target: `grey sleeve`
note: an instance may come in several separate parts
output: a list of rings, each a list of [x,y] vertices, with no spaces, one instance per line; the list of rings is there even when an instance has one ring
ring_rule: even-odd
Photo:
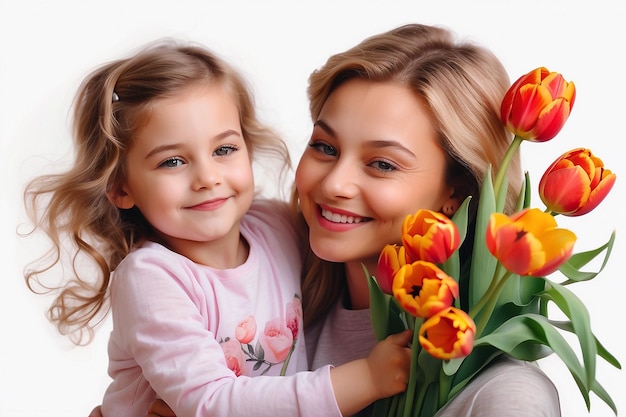
[[[495,362],[461,391],[449,404],[437,413],[435,417],[561,417],[558,392],[553,383],[536,363],[520,361],[506,357]]]

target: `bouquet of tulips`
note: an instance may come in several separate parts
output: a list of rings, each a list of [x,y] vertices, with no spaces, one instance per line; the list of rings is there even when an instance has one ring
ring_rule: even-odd
[[[376,336],[380,339],[406,328],[414,330],[410,379],[407,392],[376,402],[373,416],[433,416],[498,355],[507,354],[517,359],[534,361],[555,352],[570,371],[590,409],[590,391],[594,393],[618,413],[610,396],[596,379],[596,358],[600,357],[619,369],[619,361],[605,349],[592,332],[589,314],[584,304],[567,286],[592,279],[601,272],[610,255],[615,236],[614,231],[606,243],[594,250],[573,254],[576,234],[557,225],[556,215],[580,216],[594,209],[611,190],[616,178],[589,149],[574,149],[562,155],[546,170],[539,183],[539,194],[546,210],[530,207],[530,183],[528,173],[518,197],[517,211],[509,216],[503,213],[507,184],[505,175],[509,162],[523,141],[545,142],[556,136],[569,116],[575,97],[575,86],[561,75],[540,67],[519,78],[508,90],[502,102],[501,119],[514,138],[494,179],[490,170],[486,173],[480,195],[475,224],[470,268],[462,268],[458,249],[468,233],[468,198],[451,219],[438,212],[421,210],[406,217],[402,229],[402,245],[387,245],[381,252],[375,278],[366,270],[370,285],[371,313]],[[562,333],[575,333],[582,353],[582,363]],[[548,312],[549,301],[559,308],[567,320],[557,321],[550,318]],[[582,271],[588,263],[603,253],[603,260],[598,271]],[[547,277],[558,271],[563,278],[558,282]]]

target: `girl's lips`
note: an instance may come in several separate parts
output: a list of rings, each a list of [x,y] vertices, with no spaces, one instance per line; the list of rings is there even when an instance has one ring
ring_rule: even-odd
[[[229,199],[227,198],[218,198],[220,199],[215,199],[207,201],[205,201],[199,204],[188,207],[190,209],[195,210],[210,211],[215,210],[219,208],[224,205],[224,203]]]

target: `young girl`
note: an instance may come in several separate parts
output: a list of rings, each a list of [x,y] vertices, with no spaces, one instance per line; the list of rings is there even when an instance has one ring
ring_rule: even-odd
[[[251,158],[256,151],[280,156],[285,167],[290,164],[284,143],[255,118],[252,97],[241,77],[222,60],[203,47],[164,42],[148,47],[129,58],[108,63],[90,74],[79,89],[74,110],[75,164],[65,173],[37,178],[26,188],[26,199],[35,225],[45,231],[52,241],[52,261],[45,258],[25,275],[30,286],[63,259],[67,242],[73,275],[63,286],[49,313],[61,332],[81,335],[99,316],[110,290],[113,325],[109,346],[111,384],[103,399],[103,416],[144,416],[150,402],[161,397],[180,416],[224,415],[239,416],[350,415],[375,400],[404,390],[408,374],[408,334],[402,333],[378,344],[369,357],[335,368],[327,365],[314,372],[294,372],[307,369],[303,334],[300,290],[301,250],[285,203],[255,200]],[[99,271],[96,283],[88,279],[93,273],[85,259],[96,265]],[[277,379],[268,375],[292,375]]]

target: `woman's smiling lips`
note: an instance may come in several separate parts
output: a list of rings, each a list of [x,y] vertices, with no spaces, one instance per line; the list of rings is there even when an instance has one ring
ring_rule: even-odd
[[[324,228],[333,231],[344,231],[352,229],[359,226],[360,224],[373,220],[367,217],[362,217],[357,214],[323,205],[318,205],[317,215],[319,224]]]

